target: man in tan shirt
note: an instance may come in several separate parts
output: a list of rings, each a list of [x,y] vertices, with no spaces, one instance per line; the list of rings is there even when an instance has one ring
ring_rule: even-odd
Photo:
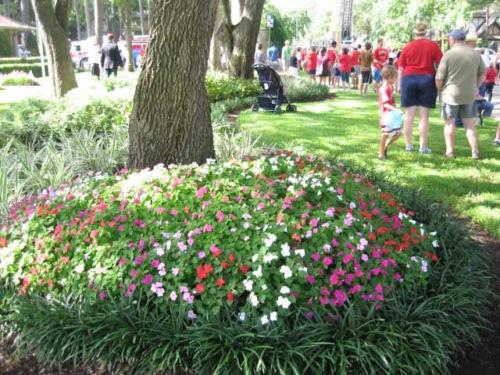
[[[478,89],[484,79],[485,69],[484,65],[479,54],[470,47],[465,44],[466,33],[461,29],[456,29],[449,33],[449,41],[451,48],[444,56],[441,61],[436,76],[436,85],[439,92],[441,92],[442,110],[442,116],[445,121],[444,135],[447,149],[445,155],[448,157],[454,157],[455,134],[455,118],[459,115],[463,121],[466,132],[467,138],[471,147],[473,160],[479,159],[479,155],[476,124],[478,115],[475,100]]]

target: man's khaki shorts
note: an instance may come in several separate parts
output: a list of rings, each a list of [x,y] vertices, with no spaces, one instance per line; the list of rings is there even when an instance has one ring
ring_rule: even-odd
[[[442,104],[441,113],[442,118],[445,120],[455,119],[459,115],[461,119],[465,119],[476,118],[478,117],[478,109],[474,101],[473,103],[464,105],[453,105],[445,103]]]

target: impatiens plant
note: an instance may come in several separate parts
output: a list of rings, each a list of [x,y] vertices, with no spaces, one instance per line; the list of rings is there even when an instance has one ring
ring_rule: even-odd
[[[233,309],[236,318],[243,321],[250,314],[258,317],[262,325],[271,324],[294,309],[300,309],[308,319],[314,319],[320,311],[331,310],[334,318],[347,307],[384,309],[384,300],[401,289],[423,287],[438,258],[439,245],[435,237],[389,194],[379,190],[363,177],[349,174],[343,167],[313,156],[304,157],[285,152],[277,152],[258,159],[216,164],[158,167],[138,172],[123,171],[115,176],[101,175],[87,176],[57,190],[48,190],[36,197],[25,199],[12,207],[8,220],[0,229],[0,280],[21,295],[41,294],[48,298],[59,298],[72,294],[97,303],[106,303],[110,299],[126,298],[134,301],[142,296],[150,296],[156,303],[182,306],[192,321],[205,314],[216,313],[223,307]]]

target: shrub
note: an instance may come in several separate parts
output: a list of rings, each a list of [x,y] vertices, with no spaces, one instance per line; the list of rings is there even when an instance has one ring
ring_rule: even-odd
[[[13,51],[12,50],[11,43],[9,39],[6,34],[2,31],[0,31],[0,56],[11,56]]]
[[[317,83],[309,80],[289,78],[291,77],[282,77],[285,89],[285,93],[291,101],[304,102],[320,100],[328,98],[330,96],[329,87]]]
[[[205,81],[205,85],[207,90],[208,100],[212,103],[229,99],[241,99],[257,95],[261,90],[259,84],[254,80],[246,80],[235,78],[224,77],[223,75],[208,75]]]
[[[2,78],[2,84],[6,86],[38,86],[39,84],[34,78],[31,74],[27,74],[23,72],[13,72]]]
[[[23,64],[27,63],[36,64],[40,64],[41,62],[40,57],[36,56],[37,57],[25,57],[27,58],[19,57],[8,57],[0,58],[0,65],[9,64]]]
[[[0,64],[0,74],[7,74],[15,71],[19,71],[33,74],[36,77],[41,77],[42,75],[42,69],[41,64],[37,63],[20,63],[18,64]]]
[[[13,305],[12,328],[19,331],[21,343],[28,349],[36,348],[42,359],[64,362],[68,360],[121,362],[150,373],[168,369],[191,370],[202,373],[223,372],[297,373],[388,372],[395,368],[421,370],[444,368],[451,349],[468,333],[473,339],[478,326],[468,319],[477,317],[479,303],[485,295],[474,288],[485,283],[482,269],[478,262],[466,277],[468,283],[451,286],[443,276],[456,280],[450,273],[468,269],[477,252],[471,252],[466,260],[451,247],[454,226],[440,227],[444,232],[432,233],[432,229],[416,222],[391,194],[376,189],[374,185],[362,177],[317,158],[279,153],[261,159],[202,166],[158,167],[154,170],[84,179],[74,185],[47,192],[14,206],[0,239],[3,245],[0,272],[7,289],[26,296],[16,301],[14,292],[9,299]]]

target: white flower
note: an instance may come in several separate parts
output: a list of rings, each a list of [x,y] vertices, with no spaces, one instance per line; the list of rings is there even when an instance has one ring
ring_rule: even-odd
[[[281,287],[280,292],[282,294],[288,294],[290,293],[290,289],[286,286],[282,286],[284,287]]]
[[[243,284],[246,290],[248,291],[252,291],[253,287],[253,281],[248,279],[247,279],[243,281]]]
[[[251,259],[253,263],[254,262],[255,263],[258,259],[258,254],[254,254],[256,255],[253,255]]]
[[[435,230],[434,232],[430,232],[431,237],[432,236],[436,236],[437,234],[437,233]]]
[[[286,257],[290,256],[290,248],[288,244],[282,244],[281,247],[281,255],[284,257]]]
[[[439,242],[436,240],[435,239],[432,243],[432,244],[434,248],[438,248],[439,246]]]
[[[283,275],[285,279],[290,278],[292,276],[292,272],[291,270],[288,266],[284,265],[280,267],[280,271]]]
[[[264,263],[267,263],[265,264],[272,262],[274,260],[278,259],[277,255],[275,254],[266,254],[263,258]]]
[[[269,323],[269,319],[268,319],[267,315],[265,315],[261,317],[261,324],[263,325],[267,325]]]
[[[262,290],[267,290],[268,288],[266,284],[263,284],[261,287]]]
[[[158,256],[163,256],[164,254],[164,249],[159,247],[159,248],[156,249],[156,252]]]
[[[289,299],[285,297],[280,296],[277,300],[277,305],[287,310],[291,303]]]
[[[84,270],[84,265],[82,264],[80,264],[75,267],[75,272],[79,274],[81,274]]]
[[[305,256],[305,250],[303,249],[297,249],[296,251],[295,249],[295,254],[301,257],[302,258],[306,257]]]
[[[257,296],[256,296],[252,291],[249,296],[249,300],[252,306],[256,307],[259,303]]]
[[[262,276],[262,266],[259,266],[257,270],[251,273],[256,277],[257,278],[263,277]]]
[[[246,316],[245,312],[240,312],[238,315],[238,319],[241,321],[245,321],[246,320]]]
[[[277,237],[273,234],[267,234],[267,238],[264,241],[265,244],[268,248],[276,241]]]
[[[277,312],[273,311],[275,312],[271,312],[269,316],[270,321],[277,321]]]
[[[300,267],[297,269],[301,272],[307,273],[308,271],[307,267]]]

